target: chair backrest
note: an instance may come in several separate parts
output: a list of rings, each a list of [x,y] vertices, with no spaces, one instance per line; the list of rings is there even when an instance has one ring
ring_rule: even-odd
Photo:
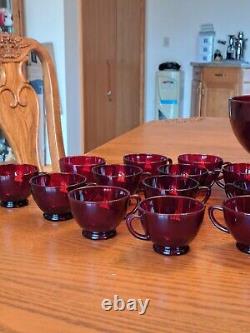
[[[25,63],[28,61],[30,52],[33,50],[41,62],[43,75],[44,97],[46,113],[45,117],[46,119],[50,156],[53,170],[59,170],[59,158],[65,155],[64,150],[61,125],[60,112],[60,106],[58,86],[55,69],[50,55],[47,49],[35,40],[7,33],[0,33],[0,127],[13,151],[17,162],[35,164],[42,170],[40,153],[39,140],[40,112],[45,112],[40,110],[38,97],[34,89],[29,83],[27,79]]]

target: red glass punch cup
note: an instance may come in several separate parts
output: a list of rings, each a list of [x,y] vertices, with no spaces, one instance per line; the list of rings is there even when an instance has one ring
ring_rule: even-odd
[[[132,214],[127,216],[126,223],[131,234],[135,237],[142,240],[151,240],[153,244],[153,249],[158,253],[165,255],[181,255],[187,253],[189,250],[189,244],[196,236],[203,220],[205,208],[204,204],[195,199],[181,196],[158,196],[149,198],[141,202],[138,206],[138,215]],[[142,234],[137,231],[133,223],[135,219],[140,220],[145,234]]]
[[[158,170],[159,174],[164,175],[169,175],[178,176],[189,177],[197,181],[198,181],[201,186],[206,186],[207,179],[209,176],[209,171],[205,168],[190,164],[183,164],[177,163],[175,164],[171,164],[162,166],[158,168]]]
[[[182,164],[190,164],[194,165],[198,167],[202,167],[206,168],[209,172],[209,176],[206,181],[205,185],[208,186],[212,186],[219,176],[222,166],[225,164],[222,158],[218,156],[213,155],[201,154],[194,154],[191,153],[187,154],[183,154],[178,156],[178,162]]]
[[[92,171],[93,173],[94,180],[100,185],[116,186],[124,188],[128,190],[133,195],[137,190],[143,171],[141,167],[131,165],[113,164],[109,165],[105,165],[93,167]]]
[[[32,195],[35,201],[38,206],[43,212],[44,218],[50,221],[64,221],[72,218],[68,196],[68,192],[76,188],[81,187],[86,185],[86,177],[77,174],[63,173],[45,173],[34,177],[30,180]]]
[[[206,203],[210,196],[211,192],[211,188],[204,186],[200,186],[198,182],[191,178],[181,176],[165,175],[160,175],[158,176],[152,176],[148,177],[143,180],[144,192],[146,198],[161,195],[182,196],[193,197],[197,197],[199,194],[204,193],[204,196],[202,200],[203,203]]]
[[[229,117],[232,129],[234,134],[238,140],[241,145],[249,152],[250,152],[250,95],[247,95],[243,96],[238,96],[234,97],[229,100]]]
[[[59,161],[60,168],[61,172],[75,173],[83,175],[86,177],[88,182],[92,182],[94,181],[92,172],[92,168],[98,165],[102,165],[106,164],[106,162],[102,157],[96,156],[90,156],[84,155],[82,156],[70,156],[62,157]]]
[[[245,253],[250,254],[250,196],[238,196],[225,200],[221,206],[217,205],[209,207],[208,211],[210,219],[215,227],[221,231],[226,233],[230,233],[236,241],[236,247],[241,251]],[[218,210],[223,212],[223,213],[226,226],[218,222],[215,216],[215,211]]]
[[[89,186],[77,189],[69,192],[69,197],[72,213],[75,219],[82,229],[83,229],[82,234],[86,238],[94,240],[103,240],[116,236],[116,229],[125,216],[131,198],[136,200],[136,205],[129,214],[135,211],[140,200],[140,198],[137,194],[130,195],[129,191],[121,187],[109,186],[98,186]]]
[[[27,199],[31,192],[29,181],[32,177],[38,174],[38,168],[35,166],[27,164],[5,164],[0,166],[0,202],[1,206],[8,208],[16,208],[25,206],[29,203]]]
[[[123,160],[124,164],[130,165],[134,165],[138,166],[142,168],[144,173],[151,174],[158,174],[158,168],[161,166],[168,164],[172,164],[172,159],[168,157],[161,155],[157,154],[137,153],[135,154],[128,154],[123,156]]]
[[[218,180],[216,183],[222,188],[224,188],[226,183],[232,183],[238,180],[245,180],[249,179],[250,181],[250,163],[228,163],[222,167],[222,175]]]
[[[234,197],[235,196],[250,195],[250,180],[239,180],[232,183],[229,183],[225,184],[225,192],[228,198]]]

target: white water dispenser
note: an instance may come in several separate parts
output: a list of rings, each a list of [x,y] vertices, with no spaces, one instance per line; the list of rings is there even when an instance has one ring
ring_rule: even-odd
[[[155,88],[156,94],[156,119],[160,120],[163,119],[172,119],[180,117],[181,93],[181,76],[180,65],[176,63],[164,63],[159,66],[159,71],[156,72],[156,90]]]

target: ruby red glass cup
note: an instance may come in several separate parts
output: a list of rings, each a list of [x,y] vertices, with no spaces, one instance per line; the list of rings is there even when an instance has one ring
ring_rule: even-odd
[[[85,155],[81,156],[70,156],[62,157],[59,161],[60,168],[61,172],[74,173],[80,174],[85,176],[86,177],[88,182],[92,182],[94,181],[92,172],[92,168],[98,165],[102,165],[106,164],[106,162],[102,157],[94,156],[90,156]]]
[[[250,95],[246,95],[244,96],[238,96],[234,97],[229,100],[229,116],[231,125],[233,132],[241,145],[249,152],[250,152]]]
[[[178,163],[178,164],[165,165],[158,168],[158,170],[159,174],[164,175],[180,176],[184,177],[188,177],[198,181],[201,186],[206,186],[207,179],[209,175],[209,171],[205,168],[199,167],[195,165],[187,164],[182,164]]]
[[[188,252],[190,242],[194,239],[198,232],[203,220],[205,208],[204,204],[195,199],[179,196],[158,196],[149,198],[141,202],[138,206],[138,215],[133,214],[129,215],[126,220],[129,231],[135,237],[142,240],[151,240],[153,243],[153,249],[158,253],[165,255],[181,255]],[[139,219],[145,234],[139,233],[133,225],[134,219]]]
[[[235,197],[225,200],[221,206],[217,205],[209,207],[208,211],[210,219],[216,228],[223,232],[231,234],[236,241],[236,247],[241,251],[245,253],[250,254],[250,196],[241,196]],[[218,222],[217,218],[215,216],[215,211],[217,210],[222,211],[223,213],[226,226]]]
[[[177,196],[196,197],[203,192],[204,196],[202,200],[203,203],[206,203],[210,196],[211,192],[211,188],[204,186],[200,186],[198,182],[192,178],[180,176],[166,175],[161,175],[159,176],[154,176],[148,177],[143,180],[144,192],[146,198],[157,196],[161,196],[165,195],[172,196]]]
[[[94,180],[100,185],[116,186],[124,188],[128,190],[131,194],[135,193],[138,187],[143,170],[140,167],[131,165],[112,164],[110,165],[105,165],[93,167],[92,172],[93,172]]]
[[[234,197],[235,196],[250,195],[250,180],[239,180],[232,183],[229,183],[225,184],[225,192],[228,198]]]
[[[88,239],[97,240],[103,240],[116,236],[116,229],[125,216],[130,200],[134,198],[136,201],[136,205],[129,214],[135,211],[140,200],[140,198],[137,194],[130,195],[129,191],[121,187],[109,186],[102,186],[99,185],[95,186],[89,186],[77,189],[69,192],[69,197],[72,213],[77,222],[83,230],[82,235]]]
[[[223,166],[222,171],[222,177],[219,178],[224,180],[223,181],[219,180],[218,179],[217,183],[221,188],[225,188],[225,184],[230,183],[232,183],[238,180],[250,180],[250,163],[227,163],[229,164]]]
[[[192,154],[183,154],[178,156],[178,162],[182,164],[191,164],[200,167],[206,168],[209,172],[209,176],[206,181],[206,186],[212,186],[219,176],[222,166],[226,163],[224,163],[222,158],[218,156],[213,155],[201,154],[194,154],[190,153]]]
[[[79,187],[86,186],[86,177],[77,174],[63,173],[44,173],[34,177],[30,180],[32,195],[35,201],[39,208],[43,211],[43,215],[45,219],[56,222],[59,221],[64,221],[72,218],[68,196],[69,191]]]
[[[124,164],[130,165],[134,165],[138,166],[142,168],[144,173],[149,174],[158,174],[158,168],[161,166],[168,164],[172,164],[172,159],[168,157],[162,155],[156,154],[139,153],[135,154],[128,154],[123,157],[123,160]]]
[[[38,174],[38,168],[35,166],[27,164],[4,164],[0,166],[0,201],[1,206],[8,208],[16,208],[25,206],[29,203],[27,199],[31,192],[29,181],[32,177]]]

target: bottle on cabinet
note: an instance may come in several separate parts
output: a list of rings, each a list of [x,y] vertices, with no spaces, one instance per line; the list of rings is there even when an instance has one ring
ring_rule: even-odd
[[[235,60],[236,53],[235,44],[236,39],[235,35],[229,35],[229,46],[228,44],[226,59],[229,60]]]

